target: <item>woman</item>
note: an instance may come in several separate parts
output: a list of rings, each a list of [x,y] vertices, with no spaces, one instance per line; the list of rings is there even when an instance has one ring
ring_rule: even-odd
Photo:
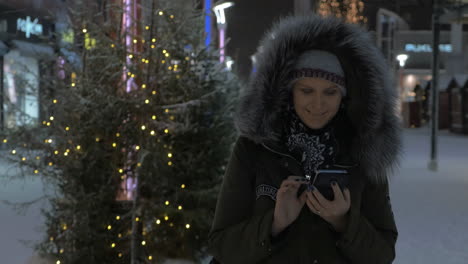
[[[236,123],[240,133],[231,157],[219,196],[210,238],[209,252],[221,263],[389,263],[394,260],[397,231],[390,203],[387,176],[396,165],[400,150],[400,124],[396,112],[396,92],[391,83],[386,63],[368,33],[353,25],[345,24],[334,18],[292,17],[284,19],[261,41],[262,51],[257,57],[257,69],[241,102]],[[327,188],[316,189],[317,172],[330,169],[346,171],[345,181],[331,184],[326,195]]]

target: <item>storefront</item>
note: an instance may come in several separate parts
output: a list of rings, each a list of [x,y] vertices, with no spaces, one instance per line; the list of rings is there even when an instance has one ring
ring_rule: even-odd
[[[418,31],[406,30],[397,32],[395,38],[396,42],[395,49],[396,56],[403,55],[403,60],[397,70],[398,84],[402,101],[410,102],[415,100],[416,95],[414,88],[418,86],[426,87],[428,82],[432,80],[432,31]],[[468,50],[468,33],[462,33],[462,52],[455,52],[454,47],[451,40],[452,36],[450,31],[442,31],[440,34],[440,43],[439,47],[440,55],[440,64],[439,64],[441,79],[439,83],[439,90],[443,90],[447,88],[447,82],[444,82],[445,79],[450,79],[459,72],[468,72],[468,64],[466,61],[467,57],[464,55]]]
[[[33,126],[38,124],[40,119],[40,88],[42,68],[43,63],[48,61],[53,57],[54,49],[46,43],[51,41],[53,26],[51,22],[38,17],[13,10],[0,6],[0,75],[1,79],[0,86],[0,129],[5,130],[13,129],[23,126]]]

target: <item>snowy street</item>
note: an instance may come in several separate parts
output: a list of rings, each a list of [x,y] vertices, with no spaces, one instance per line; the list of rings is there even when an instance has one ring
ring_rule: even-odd
[[[439,169],[436,173],[427,169],[430,147],[430,130],[425,128],[406,130],[404,134],[404,154],[401,169],[391,180],[391,196],[393,208],[399,230],[399,236],[397,246],[397,260],[393,263],[402,264],[440,264],[468,264],[468,136],[457,135],[444,131],[439,131]],[[46,205],[43,201],[35,205],[23,215],[16,214],[3,200],[18,202],[36,199],[42,194],[42,183],[38,180],[17,180],[9,183],[5,179],[5,171],[8,166],[4,161],[0,161],[0,217],[1,221],[0,230],[0,248],[1,264],[28,264],[34,251],[22,244],[20,240],[38,240],[44,235],[40,229],[43,219],[40,213],[40,207]]]

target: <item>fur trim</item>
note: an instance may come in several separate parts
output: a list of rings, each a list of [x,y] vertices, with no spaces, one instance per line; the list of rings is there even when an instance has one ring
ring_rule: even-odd
[[[386,181],[388,172],[397,168],[401,149],[401,121],[397,114],[397,92],[391,80],[391,75],[385,60],[376,46],[372,45],[374,41],[367,32],[355,25],[346,24],[335,18],[323,18],[315,16],[299,17],[285,17],[274,25],[271,31],[267,33],[260,43],[261,52],[257,53],[257,72],[252,75],[248,86],[241,100],[236,118],[236,125],[240,134],[258,143],[264,143],[268,141],[278,141],[281,133],[281,114],[286,109],[291,88],[288,84],[288,79],[293,70],[294,63],[302,52],[312,49],[322,49],[336,54],[342,65],[345,74],[347,91],[348,95],[346,99],[346,113],[354,127],[357,135],[353,141],[350,154],[354,160],[358,161],[367,177],[374,183],[380,183]]]

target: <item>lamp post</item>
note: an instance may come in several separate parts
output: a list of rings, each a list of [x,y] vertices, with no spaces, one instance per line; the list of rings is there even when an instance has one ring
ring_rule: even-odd
[[[406,54],[398,54],[396,58],[399,62],[398,76],[399,80],[399,96],[400,100],[399,109],[401,115],[403,108],[403,104],[405,92],[403,85],[403,73],[404,67],[409,56]]]
[[[213,12],[214,10],[217,19],[217,23],[219,32],[219,38],[220,58],[220,62],[223,63],[225,59],[225,35],[227,27],[227,24],[224,10],[235,5],[234,4],[233,2],[221,2],[213,7]]]

